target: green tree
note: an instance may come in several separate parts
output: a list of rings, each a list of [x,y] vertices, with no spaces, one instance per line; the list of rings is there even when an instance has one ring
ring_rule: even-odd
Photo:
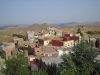
[[[8,58],[9,59],[5,60],[5,64],[6,68],[2,68],[1,71],[4,75],[30,75],[30,71],[29,71],[27,63],[24,57],[24,54],[18,54],[20,55],[16,55],[16,57]]]
[[[77,31],[78,34],[79,32],[81,36],[84,36],[83,33],[82,33],[80,28],[78,28]]]
[[[41,69],[36,72],[32,72],[32,74],[30,75],[48,75],[46,71],[47,70]]]
[[[48,75],[56,75],[57,71],[57,67],[56,63],[52,63],[48,65],[47,68]]]
[[[63,54],[61,58],[63,59],[63,63],[62,61],[60,66],[64,69],[60,72],[60,75],[76,75],[77,71],[76,73],[76,67],[73,61],[72,62],[72,58],[71,55]]]
[[[61,75],[65,75],[63,73],[68,73],[66,75],[95,75],[100,74],[97,72],[100,72],[99,68],[100,70],[100,68],[96,66],[100,64],[100,62],[99,64],[95,58],[97,57],[98,53],[97,51],[92,48],[82,41],[76,46],[75,46],[74,50],[73,48],[74,53],[72,53],[69,55],[64,55],[62,56],[63,62],[64,63],[60,63],[65,66],[67,66],[63,68],[66,70],[61,71]],[[72,74],[71,73],[72,71]]]

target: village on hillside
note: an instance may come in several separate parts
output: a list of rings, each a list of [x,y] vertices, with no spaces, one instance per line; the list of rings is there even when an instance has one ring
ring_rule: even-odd
[[[9,57],[16,56],[16,54],[23,53],[24,51],[25,55],[25,59],[27,60],[27,66],[31,68],[31,71],[37,71],[41,65],[41,67],[47,67],[45,66],[52,63],[56,63],[59,70],[59,63],[62,62],[62,59],[60,58],[64,53],[69,54],[69,53],[73,53],[73,48],[82,40],[94,48],[99,49],[100,49],[100,39],[98,38],[89,38],[88,40],[84,40],[84,38],[79,34],[81,33],[77,33],[77,32],[73,34],[68,32],[64,32],[63,30],[60,30],[56,28],[52,27],[48,27],[47,30],[41,30],[40,32],[36,33],[33,31],[28,31],[27,30],[25,39],[16,37],[12,38],[12,42],[3,42],[1,46],[0,44],[0,55],[2,59],[7,59]]]

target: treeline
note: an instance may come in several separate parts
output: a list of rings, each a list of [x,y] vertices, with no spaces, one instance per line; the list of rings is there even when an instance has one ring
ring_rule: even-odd
[[[11,36],[22,38],[24,39],[25,36],[18,34],[14,34]]]
[[[90,31],[86,32],[88,34],[100,34],[100,31],[96,31],[98,30],[94,31]]]

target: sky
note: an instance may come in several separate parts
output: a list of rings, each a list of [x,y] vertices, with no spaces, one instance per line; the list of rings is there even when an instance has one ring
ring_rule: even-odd
[[[100,23],[100,0],[0,0],[0,25],[13,25],[28,24],[28,25],[36,23],[59,23],[76,22],[97,22],[99,21]]]

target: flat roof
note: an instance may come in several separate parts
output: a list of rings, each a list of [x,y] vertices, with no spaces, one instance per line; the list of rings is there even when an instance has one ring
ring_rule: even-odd
[[[96,40],[96,38],[90,38],[90,40]]]

